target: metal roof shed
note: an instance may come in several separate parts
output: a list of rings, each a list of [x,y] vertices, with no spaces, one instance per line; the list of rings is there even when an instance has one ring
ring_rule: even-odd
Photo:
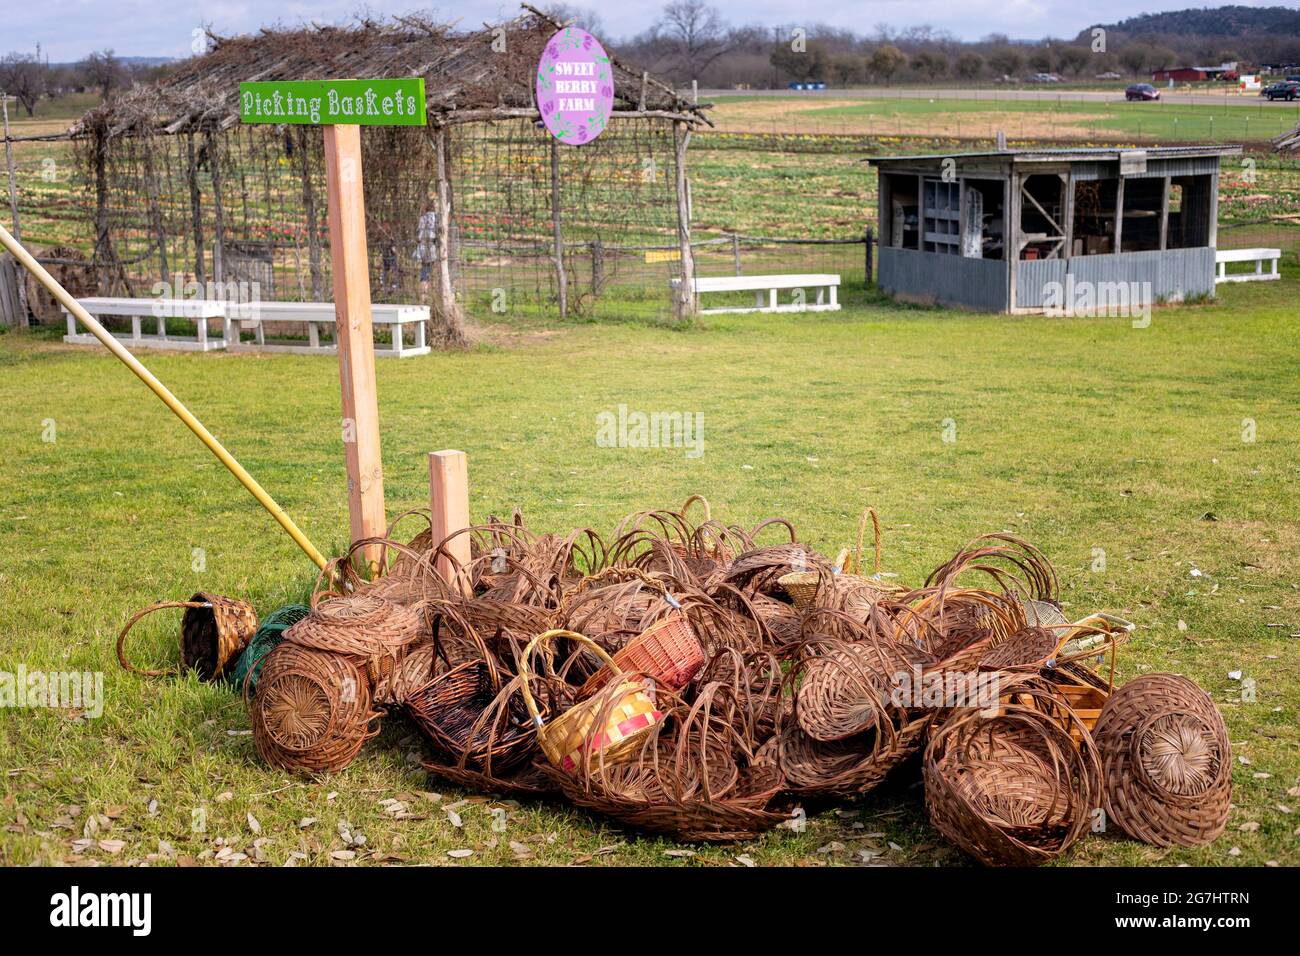
[[[1090,293],[1107,293],[1120,283],[1135,304],[1213,294],[1219,171],[1222,156],[1241,154],[1240,146],[1176,146],[1144,149],[1094,148],[1031,149],[868,158],[879,171],[879,287],[900,300],[1001,312],[1040,312],[1057,307],[1061,290],[1088,289]]]

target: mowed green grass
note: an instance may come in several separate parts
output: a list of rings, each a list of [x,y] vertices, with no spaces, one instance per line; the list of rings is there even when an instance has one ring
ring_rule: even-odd
[[[1288,264],[1286,282],[1226,288],[1219,302],[1157,309],[1149,329],[1134,329],[1128,320],[987,316],[897,307],[858,293],[842,313],[708,318],[683,331],[636,324],[529,327],[470,352],[378,363],[388,512],[426,502],[426,451],[453,446],[469,452],[474,519],[520,506],[537,531],[590,526],[607,533],[624,513],[705,493],[720,520],[750,524],[773,514],[793,519],[803,538],[831,553],[850,540],[859,510],[874,504],[884,518],[886,567],[913,583],[979,533],[1008,530],[1039,544],[1056,563],[1070,615],[1108,609],[1138,624],[1118,663],[1122,680],[1154,669],[1185,672],[1208,691],[1226,716],[1233,745],[1234,805],[1226,834],[1209,848],[1161,850],[1109,836],[1089,837],[1064,857],[1067,864],[1300,864],[1297,731],[1300,558],[1296,270]],[[810,805],[806,832],[780,829],[742,846],[692,847],[638,835],[557,802],[512,804],[433,781],[417,765],[424,747],[407,723],[393,717],[350,769],[322,781],[294,779],[259,762],[238,695],[191,679],[144,680],[118,670],[112,645],[126,616],[146,603],[203,589],[250,599],[262,613],[308,593],[315,570],[276,525],[148,391],[109,355],[13,334],[0,337],[0,482],[0,671],[102,671],[106,701],[98,720],[43,710],[0,710],[0,863],[132,862],[150,859],[211,862],[221,853],[316,863],[510,864],[520,844],[529,863],[724,865],[742,854],[758,864],[851,864],[865,848],[894,865],[966,864],[927,824],[915,766],[858,802]],[[322,549],[337,549],[347,534],[337,368],[332,358],[151,354],[145,360],[260,479]],[[596,416],[623,403],[637,410],[702,412],[705,452],[693,460],[681,449],[597,448]],[[132,654],[149,663],[176,659],[177,617],[140,626]],[[396,820],[380,801],[402,800],[411,816]],[[1244,701],[1235,670],[1254,681],[1255,699]],[[347,845],[339,826],[367,842]]]
[[[1025,132],[1032,137],[1076,138],[1087,134],[1102,138],[1131,137],[1147,141],[1254,142],[1268,139],[1300,124],[1300,106],[1294,103],[1270,102],[1260,97],[1206,97],[1205,103],[1126,102],[1121,98],[1110,101],[1057,101],[1052,92],[1044,89],[1038,99],[999,99],[997,91],[990,90],[980,99],[881,97],[824,100],[825,106],[811,106],[808,101],[750,97],[717,97],[716,110],[718,117],[728,121],[733,107],[743,104],[742,115],[779,114],[785,108],[798,107],[799,129],[887,134],[894,132],[925,132],[916,123],[934,119],[943,134],[971,137],[986,136],[991,129],[1001,129],[1013,138]]]

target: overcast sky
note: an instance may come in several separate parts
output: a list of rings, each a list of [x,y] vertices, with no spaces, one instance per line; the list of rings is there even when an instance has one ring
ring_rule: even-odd
[[[432,7],[417,0],[271,0],[36,0],[6,0],[6,12],[0,23],[0,54],[11,50],[32,51],[39,42],[51,61],[76,61],[92,50],[111,48],[121,55],[184,56],[190,53],[193,31],[209,24],[220,34],[247,32],[275,22],[293,26],[304,21],[339,22],[364,7],[378,14],[403,13]],[[1017,38],[1070,37],[1091,23],[1116,21],[1139,13],[1214,5],[1200,0],[893,0],[713,0],[729,22],[773,25],[823,22],[869,34],[879,22],[899,28],[927,23],[965,39],[976,39],[995,31]],[[639,32],[658,20],[665,0],[569,0],[572,6],[598,9],[606,38],[614,39]],[[458,18],[467,28],[514,14],[519,6],[500,0],[463,0],[432,8],[444,19]],[[1268,6],[1271,0],[1236,0],[1243,5]],[[1284,0],[1272,0],[1272,5],[1295,5]]]

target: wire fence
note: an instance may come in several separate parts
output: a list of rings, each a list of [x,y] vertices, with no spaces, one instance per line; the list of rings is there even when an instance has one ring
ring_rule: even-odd
[[[898,152],[935,150],[935,140],[885,144],[878,136],[791,133],[774,131],[697,133],[688,154],[696,276],[834,273],[847,293],[863,287],[868,271],[866,229],[876,227],[876,178],[861,159],[886,147]],[[682,272],[675,225],[671,136],[642,123],[611,139],[599,152],[587,146],[581,166],[560,167],[561,208],[583,212],[563,224],[562,260],[570,313],[587,318],[671,315],[670,281]],[[469,315],[486,319],[521,312],[544,317],[559,314],[559,275],[550,220],[550,167],[544,141],[528,124],[507,124],[458,136],[452,143],[455,205],[449,236],[456,293]],[[220,194],[226,198],[222,272],[257,278],[269,298],[329,300],[329,239],[320,209],[308,214],[292,194],[308,179],[322,193],[314,150],[276,138],[273,150],[253,148],[237,135],[215,161],[199,153],[193,166],[199,188],[212,187],[212,169],[224,171]],[[146,200],[138,205],[109,204],[106,216],[137,228],[123,229],[117,261],[143,278],[173,273],[200,247],[210,274],[216,270],[208,228],[196,242],[190,183],[166,172],[191,163],[179,138],[166,154],[124,150],[118,158]],[[52,149],[70,146],[53,140],[18,156],[16,191],[25,231],[44,249],[43,259],[75,295],[93,294],[93,183],[70,183],[63,178],[74,163]],[[427,252],[416,224],[428,205],[425,191],[408,188],[428,176],[386,177],[387,190],[367,188],[375,301],[425,301],[428,297]],[[1271,186],[1223,180],[1219,248],[1280,247],[1287,263],[1300,257],[1300,217],[1289,189],[1300,168],[1295,157],[1260,156],[1259,174],[1276,176],[1284,188],[1259,211],[1280,214],[1231,222]],[[394,152],[371,144],[373,162],[385,162]],[[13,275],[0,302],[15,300]],[[60,320],[48,302],[44,321]],[[578,160],[564,152],[561,163]]]
[[[609,244],[594,240],[564,245],[564,269],[571,311],[580,316],[597,317],[632,307],[633,314],[668,315],[670,282],[681,275],[681,250],[677,244]],[[833,273],[840,276],[842,285],[851,289],[865,285],[867,232],[858,236],[833,239],[741,235],[733,233],[691,242],[696,277],[784,274]],[[507,246],[493,242],[490,256],[462,253],[457,284],[471,313],[485,314],[530,311],[542,313],[554,310],[558,297],[558,284],[552,245],[544,243]]]

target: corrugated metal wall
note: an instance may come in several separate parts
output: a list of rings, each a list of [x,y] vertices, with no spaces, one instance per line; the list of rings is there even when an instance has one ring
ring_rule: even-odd
[[[1021,261],[1017,263],[1016,308],[1042,308],[1046,284],[1053,281],[1065,283],[1071,275],[1075,283],[1137,283],[1133,301],[1176,300],[1198,295],[1212,294],[1214,289],[1215,249],[1207,247],[1072,257],[1064,260]]]
[[[1004,261],[967,258],[951,254],[929,253],[906,249],[883,246],[879,248],[878,283],[884,291],[905,301],[946,305],[989,311],[1006,311],[1008,304],[1007,265]]]
[[[1135,178],[1155,178],[1167,176],[1211,175],[1219,169],[1219,157],[1188,157],[1184,158],[1149,159],[1146,172]],[[1075,181],[1117,178],[1118,161],[1106,162],[1084,161],[1071,163],[1071,171]]]
[[[1015,306],[1019,308],[1042,308],[1046,294],[1045,290],[1048,284],[1053,282],[1064,283],[1067,271],[1067,259],[1044,259],[1042,260],[1021,260],[1016,263]]]

